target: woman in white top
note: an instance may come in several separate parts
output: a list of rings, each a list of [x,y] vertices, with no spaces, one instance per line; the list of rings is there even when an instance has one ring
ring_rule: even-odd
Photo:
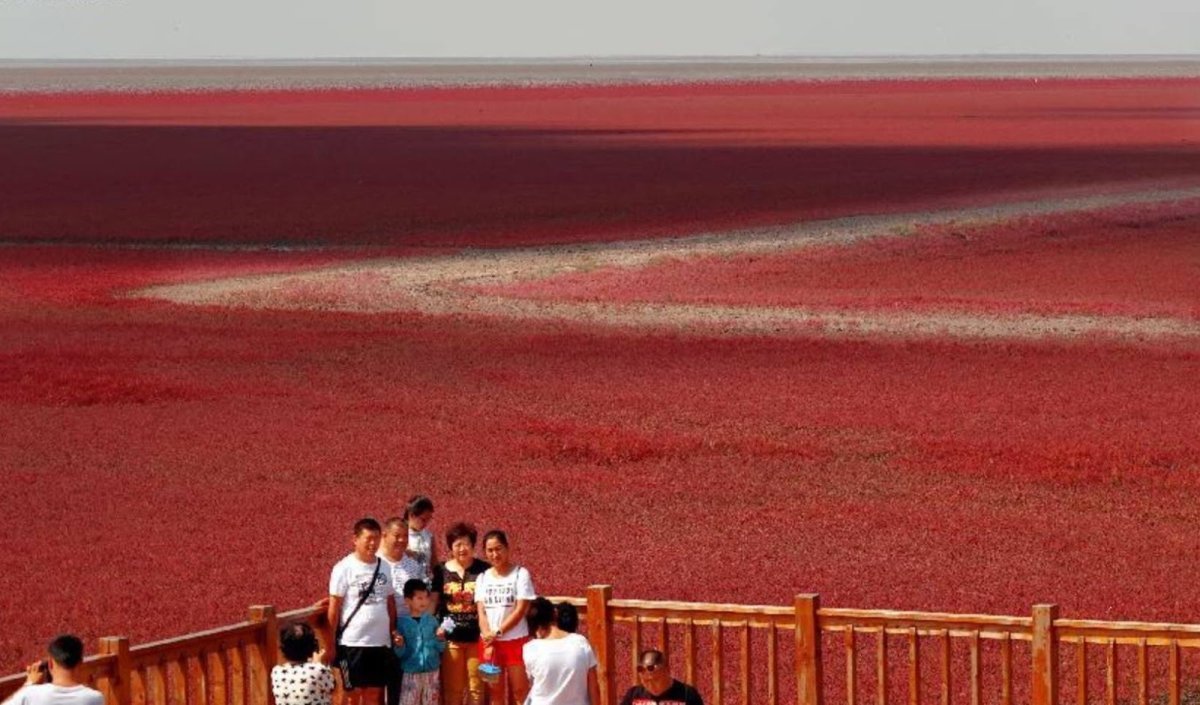
[[[286,625],[280,632],[280,647],[286,663],[274,666],[271,672],[271,682],[274,699],[278,705],[330,705],[334,688],[334,679],[331,669],[322,663],[318,651],[318,644],[314,631],[306,622],[297,622]]]
[[[523,704],[530,688],[524,665],[522,649],[530,637],[525,618],[530,602],[537,596],[528,570],[511,562],[508,538],[503,531],[494,530],[486,533],[483,540],[485,557],[493,566],[477,578],[475,592],[481,634],[480,645],[481,661],[501,668],[504,676],[490,683],[491,703],[498,705],[503,703],[504,679],[507,678],[513,702]]]
[[[597,669],[598,661],[588,641],[582,636],[564,630],[558,625],[555,607],[546,599],[539,597],[532,602],[527,615],[528,627],[537,638],[525,644],[523,651],[524,662],[531,684],[527,705],[600,705]]]
[[[406,550],[407,556],[417,563],[421,571],[420,577],[425,580],[427,585],[431,587],[437,558],[433,535],[429,528],[434,512],[434,504],[428,496],[416,495],[409,499],[402,517],[408,525],[408,546]]]

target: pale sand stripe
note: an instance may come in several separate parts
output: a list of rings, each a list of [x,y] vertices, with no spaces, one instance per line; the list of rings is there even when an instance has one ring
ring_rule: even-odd
[[[971,226],[1020,217],[1074,212],[1127,204],[1146,204],[1200,198],[1200,187],[1026,202],[932,212],[862,216],[804,223],[792,226],[700,235],[684,238],[497,250],[470,250],[448,256],[371,260],[297,273],[244,277],[143,289],[131,295],[162,299],[182,304],[370,313],[408,311],[439,315],[464,315],[579,322],[609,326],[662,329],[709,335],[826,335],[983,338],[1048,338],[1098,334],[1130,340],[1200,336],[1200,322],[1183,319],[1149,317],[931,312],[827,311],[801,307],[717,306],[663,303],[631,304],[530,300],[485,294],[473,288],[607,267],[639,268],[666,259],[787,252],[817,245],[843,245],[874,237],[903,235],[920,226],[952,223]]]

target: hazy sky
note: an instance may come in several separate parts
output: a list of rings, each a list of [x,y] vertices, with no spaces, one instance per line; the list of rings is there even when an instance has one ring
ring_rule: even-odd
[[[1200,54],[1200,0],[791,0],[288,0],[0,0],[0,59],[113,58],[511,57],[715,55],[829,55],[1030,53],[1041,54],[1115,53]]]

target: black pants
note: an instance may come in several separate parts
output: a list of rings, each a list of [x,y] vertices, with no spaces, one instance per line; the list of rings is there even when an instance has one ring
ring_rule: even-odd
[[[399,659],[392,659],[393,666],[389,680],[386,686],[385,700],[387,705],[399,705],[403,673]]]

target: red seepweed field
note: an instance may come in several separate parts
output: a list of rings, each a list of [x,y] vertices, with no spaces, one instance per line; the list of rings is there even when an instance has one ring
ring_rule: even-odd
[[[330,565],[349,548],[348,526],[361,515],[391,516],[413,492],[434,497],[437,530],[460,518],[507,529],[541,591],[563,595],[606,581],[623,597],[787,604],[796,591],[819,591],[826,605],[1026,614],[1033,602],[1058,602],[1068,616],[1200,621],[1193,566],[1200,518],[1200,346],[1196,336],[996,338],[806,335],[729,335],[487,315],[329,311],[324,300],[299,310],[171,303],[136,294],[145,287],[312,270],[374,258],[436,258],[469,246],[480,249],[714,233],[861,214],[898,214],[1095,194],[1120,195],[1200,186],[1200,80],[954,81],[176,94],[0,95],[0,307],[0,588],[6,596],[0,660],[14,669],[59,629],[150,639],[239,620],[251,602],[296,607],[324,594]],[[1195,198],[902,232],[850,245],[775,254],[662,262],[631,271],[602,269],[499,287],[509,295],[571,299],[873,308],[891,311],[1159,316],[1194,323],[1200,299]],[[245,245],[287,245],[288,251],[236,249]]]

